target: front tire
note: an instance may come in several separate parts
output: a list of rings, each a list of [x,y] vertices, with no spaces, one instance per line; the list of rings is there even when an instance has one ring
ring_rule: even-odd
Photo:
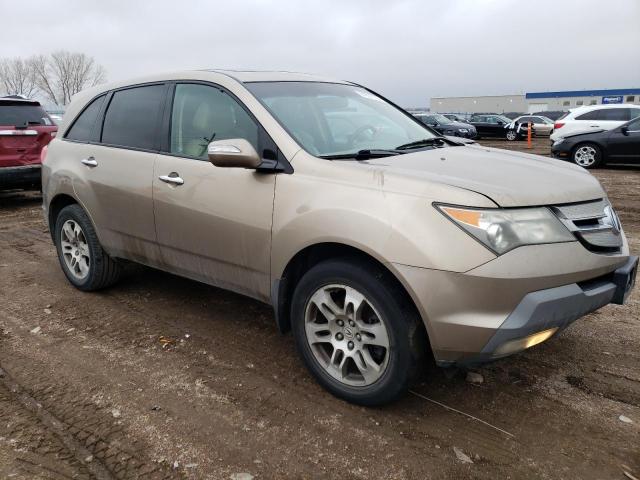
[[[600,148],[596,145],[592,143],[583,143],[577,145],[572,152],[572,159],[575,164],[587,169],[597,168],[602,162],[602,153]]]
[[[292,326],[297,348],[304,363],[319,383],[334,395],[353,403],[370,406],[388,403],[403,395],[417,375],[423,359],[426,338],[421,321],[413,309],[407,307],[406,295],[382,268],[366,264],[344,260],[329,260],[312,267],[302,278],[295,289],[292,305]]]
[[[514,141],[518,139],[518,135],[516,131],[511,129],[507,131],[506,135],[506,139],[509,141]]]
[[[79,205],[75,204],[63,208],[56,219],[54,233],[55,243],[61,267],[70,283],[80,290],[91,291],[102,289],[112,285],[120,278],[121,266],[103,250],[99,242],[94,228],[86,212]]]

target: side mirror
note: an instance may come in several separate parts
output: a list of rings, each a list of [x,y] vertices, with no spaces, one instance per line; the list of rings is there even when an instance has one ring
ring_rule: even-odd
[[[629,134],[629,130],[628,125],[624,125],[626,126],[622,126],[620,130],[623,135],[628,136]]]
[[[258,168],[262,161],[260,157],[251,144],[246,139],[230,139],[226,140],[220,140],[211,142],[208,146],[208,158],[211,163],[217,167],[238,168],[253,169]]]

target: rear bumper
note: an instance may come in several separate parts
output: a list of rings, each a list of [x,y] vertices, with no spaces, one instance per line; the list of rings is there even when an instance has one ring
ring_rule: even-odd
[[[435,358],[439,365],[469,364],[479,363],[517,352],[518,348],[508,349],[502,347],[505,343],[551,328],[563,329],[576,319],[609,303],[623,303],[633,286],[632,278],[637,268],[637,258],[629,256],[626,238],[620,253],[613,255],[600,255],[589,251],[577,242],[520,247],[467,272],[454,272],[426,269],[392,263],[394,270],[414,300],[424,321]]]
[[[29,186],[41,186],[41,164],[37,165],[32,165],[12,167],[4,167],[0,168],[0,188],[9,188]]]

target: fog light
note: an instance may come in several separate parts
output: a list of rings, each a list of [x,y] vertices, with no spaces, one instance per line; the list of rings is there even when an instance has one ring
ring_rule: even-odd
[[[526,349],[545,341],[555,334],[558,329],[557,327],[542,331],[526,337],[509,341],[503,344],[494,351],[493,356],[502,356],[518,352]]]

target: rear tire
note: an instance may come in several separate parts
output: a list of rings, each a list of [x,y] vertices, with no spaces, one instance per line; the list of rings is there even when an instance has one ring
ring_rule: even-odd
[[[511,129],[506,132],[506,139],[509,141],[514,141],[518,139],[518,134],[515,130]]]
[[[409,308],[406,295],[383,268],[365,263],[337,259],[323,262],[313,267],[302,277],[294,292],[291,311],[292,327],[298,351],[307,368],[322,386],[336,396],[353,403],[368,406],[382,405],[397,399],[406,392],[424,364],[423,360],[426,349],[426,334],[420,318],[414,308]]]
[[[119,279],[121,272],[121,266],[103,250],[99,242],[94,228],[86,212],[78,204],[73,204],[62,209],[55,220],[54,239],[61,267],[70,283],[82,291],[94,291],[111,286]]]
[[[602,164],[602,153],[600,147],[596,144],[586,142],[588,143],[582,143],[575,146],[572,152],[572,159],[575,164],[587,169],[591,169],[596,168]]]

